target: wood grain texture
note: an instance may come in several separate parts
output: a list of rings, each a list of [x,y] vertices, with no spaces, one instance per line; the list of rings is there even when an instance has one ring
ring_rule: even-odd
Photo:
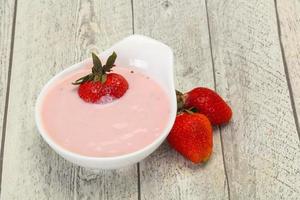
[[[231,199],[299,199],[300,193],[300,145],[297,133],[291,105],[279,42],[274,2],[270,0],[265,1],[231,0],[211,0],[207,2],[212,42],[213,58],[215,66],[217,87],[217,91],[229,101],[233,108],[234,115],[232,123],[222,129],[222,137],[224,146],[225,162],[228,173]]]
[[[279,18],[279,22],[281,29],[281,39],[283,47],[284,54],[286,61],[287,66],[293,94],[296,111],[298,118],[298,124],[300,124],[299,118],[300,114],[300,92],[299,94],[300,88],[300,1],[294,0],[288,1],[278,0],[277,3],[277,9]]]
[[[115,42],[132,33],[131,8],[130,1],[119,0],[107,1],[79,1],[75,3],[70,1],[19,1],[17,10],[16,31],[10,95],[3,167],[1,199],[5,200],[12,199],[32,200],[51,199],[59,200],[68,199],[137,199],[137,170],[135,165],[121,170],[103,171],[96,171],[79,168],[64,160],[51,150],[41,138],[37,132],[34,120],[34,107],[37,96],[43,85],[55,74],[64,68],[89,56],[91,51],[99,52],[107,48]]]
[[[214,88],[213,71],[210,54],[208,28],[206,18],[206,13],[204,1],[163,1],[159,0],[153,1],[141,0],[134,0],[134,28],[136,33],[143,34],[165,42],[168,45],[174,50],[176,63],[176,85],[179,90],[186,91],[200,85]],[[224,171],[219,133],[215,129],[214,140],[214,151],[211,160],[205,165],[195,165],[185,159],[175,151],[170,149],[168,145],[164,144],[154,153],[148,158],[140,163],[141,183],[141,199],[179,200],[206,199],[228,199],[227,184]]]
[[[12,28],[14,12],[14,0],[0,0],[0,150],[1,148],[2,134],[4,114],[5,107],[5,103],[7,88],[8,71],[9,67],[10,52],[11,44]]]

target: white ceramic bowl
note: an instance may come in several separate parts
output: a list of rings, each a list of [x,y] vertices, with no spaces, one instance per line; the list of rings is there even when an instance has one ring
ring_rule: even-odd
[[[81,166],[90,168],[107,169],[119,168],[139,162],[153,152],[164,140],[167,136],[175,120],[177,107],[173,76],[173,54],[171,48],[162,43],[147,37],[139,35],[132,35],[120,41],[107,50],[100,54],[101,59],[105,60],[114,50],[118,56],[116,63],[119,66],[133,66],[137,68],[141,68],[144,72],[155,79],[165,90],[170,100],[170,107],[171,112],[168,123],[159,137],[152,143],[144,148],[129,154],[112,157],[91,157],[85,156],[75,153],[63,148],[54,141],[52,139],[42,125],[40,112],[41,108],[41,103],[47,91],[55,81],[60,79],[64,76],[88,64],[91,64],[91,59],[87,59],[69,67],[52,78],[43,88],[36,102],[35,116],[36,122],[39,132],[43,138],[49,145],[52,149],[67,160]]]

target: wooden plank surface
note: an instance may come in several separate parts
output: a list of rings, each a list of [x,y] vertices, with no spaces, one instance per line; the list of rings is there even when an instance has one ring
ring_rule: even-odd
[[[89,56],[91,51],[99,52],[107,48],[115,42],[132,33],[131,8],[130,0],[96,1],[80,1],[76,3],[69,1],[19,1],[17,9],[16,31],[10,95],[5,146],[1,196],[2,200],[15,199],[29,200],[38,199],[59,199],[138,199],[137,170],[135,165],[121,170],[103,171],[96,171],[80,168],[71,164],[60,157],[50,149],[37,133],[34,120],[34,107],[37,96],[43,85],[56,73],[64,68]]]
[[[188,199],[300,199],[300,143],[295,123],[286,74],[288,72],[297,113],[300,114],[300,42],[300,2],[296,0],[276,2],[281,31],[281,39],[278,34],[275,5],[272,0],[260,1],[234,0],[212,0],[207,2],[208,22],[206,16],[206,0],[195,1],[133,0],[133,20],[130,0],[64,2],[35,0],[30,2],[18,1],[17,19],[11,82],[1,190],[1,199],[138,199],[139,189],[141,199]],[[138,169],[134,166],[112,171],[90,170],[78,167],[62,159],[49,148],[37,133],[34,121],[34,103],[41,88],[54,74],[68,66],[89,56],[91,51],[100,52],[118,40],[132,33],[132,23],[136,33],[148,35],[164,42],[175,51],[177,81],[176,85],[179,90],[186,91],[198,85],[214,88],[214,70],[216,77],[216,89],[233,106],[234,118],[231,124],[221,128],[225,164],[229,182],[227,184],[222,154],[222,149],[219,130],[215,129],[213,158],[205,165],[194,165],[164,144],[152,155],[140,163],[140,190],[138,186]],[[14,4],[14,0],[0,0],[0,131],[2,124],[9,62]],[[213,63],[210,52],[210,38],[212,43]],[[284,57],[281,53],[280,42],[282,42]],[[285,61],[287,70],[283,67]]]
[[[300,52],[300,1],[296,0],[286,1],[279,0],[281,1],[277,1],[277,11],[279,19],[280,28],[281,36],[281,40],[286,63],[286,67],[287,67],[293,95],[294,99],[294,103],[297,117],[298,127],[298,134],[300,134],[299,126],[300,122],[299,120],[300,112]]]
[[[255,1],[241,0],[237,1],[227,0],[211,0],[207,2],[214,62],[216,74],[217,90],[223,96],[233,105],[234,118],[230,125],[222,128],[222,135],[224,147],[225,162],[228,175],[231,199],[299,199],[300,193],[300,145],[296,129],[285,73],[280,47],[274,2],[270,0],[264,1]]]
[[[200,1],[164,1],[160,0],[152,1],[146,1],[134,0],[134,29],[136,33],[143,34],[162,41],[174,49],[176,64],[176,85],[179,90],[186,91],[200,85],[214,88],[213,70],[211,60],[210,53],[208,29],[204,0]],[[228,199],[227,186],[223,163],[219,132],[215,129],[214,138],[214,151],[211,160],[205,165],[195,165],[185,159],[175,151],[170,149],[168,145],[164,144],[153,154],[148,158],[140,163],[141,199],[181,200],[202,199]]]
[[[5,109],[6,95],[7,91],[8,73],[9,70],[10,52],[11,45],[12,29],[14,13],[14,0],[0,0],[0,149],[1,149],[3,122]]]

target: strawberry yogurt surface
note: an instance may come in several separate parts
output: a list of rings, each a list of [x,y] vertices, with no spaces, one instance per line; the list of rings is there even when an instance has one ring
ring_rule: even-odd
[[[112,72],[120,74],[126,78],[129,84],[129,88],[124,96],[111,102],[109,97],[102,98],[103,103],[94,104],[85,102],[79,97],[77,92],[78,86],[72,84],[75,80],[88,73],[91,69],[87,67],[79,70],[68,75],[59,81],[52,85],[42,102],[41,116],[42,120],[42,125],[46,131],[55,142],[67,150],[86,156],[99,157],[118,156],[134,152],[145,147],[153,142],[162,132],[167,125],[170,113],[170,102],[165,92],[158,83],[149,77],[137,70],[132,68],[127,68],[115,67]]]

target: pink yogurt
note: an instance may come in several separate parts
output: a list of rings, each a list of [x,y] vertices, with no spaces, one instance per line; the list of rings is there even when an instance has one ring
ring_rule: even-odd
[[[41,111],[41,117],[42,125],[51,138],[59,145],[68,150],[82,155],[94,157],[101,157],[118,156],[134,152],[143,148],[152,143],[155,139],[159,137],[167,125],[170,114],[170,102],[164,90],[156,81],[135,69],[128,68],[114,67],[114,72],[121,74],[126,78],[129,84],[129,88],[123,97],[110,103],[102,104],[93,104],[84,102],[77,94],[77,86],[72,85],[71,83],[90,72],[90,68],[81,69],[66,76],[51,86],[42,102]]]

